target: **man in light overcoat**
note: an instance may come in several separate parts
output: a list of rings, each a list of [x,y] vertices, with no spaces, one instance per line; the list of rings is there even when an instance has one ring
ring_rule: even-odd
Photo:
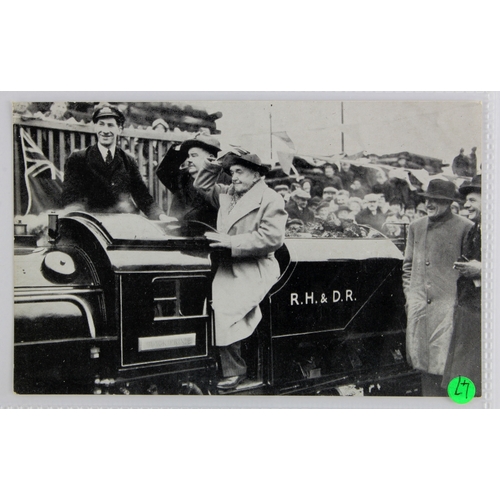
[[[451,204],[456,198],[455,185],[449,181],[435,179],[430,182],[425,196],[428,215],[410,224],[403,266],[403,286],[406,299],[407,315],[407,356],[411,365],[422,372],[422,396],[446,396],[446,390],[441,387],[442,379],[450,345],[453,326],[453,316],[456,300],[458,272],[454,267],[454,263],[461,257],[466,236],[473,224],[468,220],[451,212]]]
[[[279,278],[280,269],[274,254],[283,244],[287,217],[283,198],[266,184],[263,176],[269,171],[255,154],[246,154],[241,156],[231,155],[224,165],[230,168],[232,182],[231,186],[215,183],[222,167],[215,162],[206,164],[198,174],[194,185],[214,207],[218,208],[217,233],[206,233],[212,248],[221,249],[226,252],[226,257],[220,257],[212,288],[216,344],[219,348],[223,379],[217,384],[220,391],[236,388],[246,377],[246,362],[241,356],[241,340],[251,336],[263,316],[258,305]]]

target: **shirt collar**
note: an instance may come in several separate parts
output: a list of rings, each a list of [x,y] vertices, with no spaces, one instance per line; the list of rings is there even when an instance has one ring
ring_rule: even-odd
[[[109,152],[110,150],[113,158],[115,157],[116,145],[115,143],[112,147],[109,148],[109,149],[103,146],[99,143],[97,143],[98,148],[105,162],[106,162],[106,158],[108,150]]]

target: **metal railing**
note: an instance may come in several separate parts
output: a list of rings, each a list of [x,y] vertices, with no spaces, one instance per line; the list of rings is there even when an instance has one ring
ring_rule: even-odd
[[[22,196],[25,166],[21,144],[20,130],[21,126],[31,137],[44,154],[59,170],[63,171],[66,159],[74,151],[86,148],[96,142],[96,136],[93,130],[92,124],[88,124],[60,121],[52,121],[20,117],[13,117],[14,135],[14,214],[21,214],[23,207]],[[159,132],[132,127],[128,127],[123,130],[119,140],[119,146],[134,157],[138,164],[140,172],[151,194],[157,203],[167,212],[170,205],[171,197],[169,192],[158,179],[154,173],[157,166],[161,161],[168,150],[173,144],[182,142],[193,137],[195,133],[183,132]]]

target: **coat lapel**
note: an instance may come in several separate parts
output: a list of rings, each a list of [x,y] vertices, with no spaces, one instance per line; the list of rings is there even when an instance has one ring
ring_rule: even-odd
[[[224,196],[224,200],[221,199],[221,209],[224,209],[223,214],[227,214],[224,218],[223,224],[226,232],[228,232],[235,223],[249,213],[259,208],[262,202],[263,194],[267,186],[262,178],[239,200],[229,214],[227,212],[229,205],[231,196],[229,195]]]

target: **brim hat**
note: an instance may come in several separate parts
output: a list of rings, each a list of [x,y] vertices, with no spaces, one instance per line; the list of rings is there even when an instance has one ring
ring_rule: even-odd
[[[224,166],[228,168],[234,165],[239,165],[250,169],[258,172],[263,175],[267,174],[271,169],[270,165],[264,165],[256,154],[245,154],[241,155],[231,154],[224,160]]]
[[[115,118],[119,126],[123,126],[125,122],[125,116],[118,108],[107,103],[102,103],[97,105],[93,112],[92,119],[92,123],[97,123],[98,120],[102,118]]]
[[[291,225],[297,225],[304,226],[304,222],[300,219],[291,219],[287,221],[286,226],[288,227]]]
[[[457,199],[456,187],[454,183],[450,181],[439,179],[435,179],[430,181],[426,192],[421,195],[426,198],[445,200],[450,201],[456,201]]]
[[[460,194],[464,195],[465,196],[471,192],[476,192],[481,193],[481,174],[477,174],[479,175],[474,176],[471,181],[465,181],[461,186],[459,189]]]
[[[291,197],[294,198],[300,198],[308,200],[311,199],[311,195],[305,191],[301,189],[296,189],[291,193]]]
[[[380,197],[376,194],[371,193],[366,195],[365,195],[363,199],[366,202],[374,201],[378,201]]]
[[[198,133],[194,137],[193,139],[190,139],[183,142],[180,147],[180,151],[181,151],[187,154],[191,148],[197,147],[202,149],[215,156],[217,156],[217,152],[221,151],[220,142],[214,137],[210,135]]]
[[[332,193],[337,194],[338,192],[338,190],[336,188],[332,187],[326,187],[323,189],[323,193]]]
[[[281,185],[277,185],[274,187],[275,191],[290,191],[290,190],[289,186],[284,184],[279,184]]]

